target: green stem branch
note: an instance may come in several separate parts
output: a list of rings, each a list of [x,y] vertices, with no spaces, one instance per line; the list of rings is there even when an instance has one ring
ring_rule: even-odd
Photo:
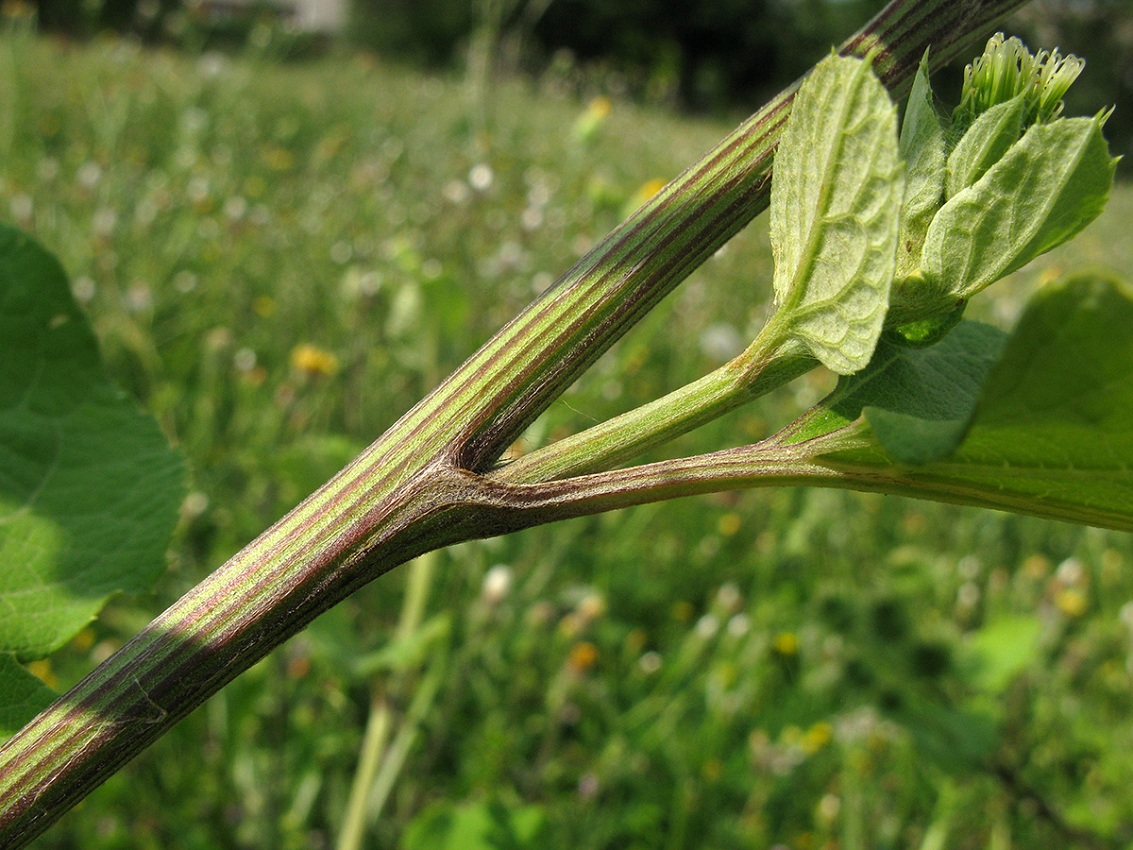
[[[759,397],[813,369],[818,363],[801,345],[785,345],[777,352],[771,353],[776,346],[764,346],[759,338],[743,354],[705,376],[658,399],[507,463],[496,472],[496,479],[516,484],[524,484],[561,479],[606,470],[707,423]]]

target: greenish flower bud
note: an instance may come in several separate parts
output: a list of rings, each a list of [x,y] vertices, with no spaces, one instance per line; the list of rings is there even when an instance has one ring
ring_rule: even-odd
[[[905,197],[898,278],[894,283],[888,326],[910,325],[911,342],[933,338],[934,321],[950,316],[958,305],[987,286],[1075,235],[1102,211],[1112,185],[1115,164],[1102,134],[1106,113],[1090,118],[1061,119],[1062,98],[1085,64],[1074,56],[1063,57],[1055,50],[1031,54],[1020,40],[997,34],[988,41],[984,54],[966,68],[961,102],[953,112],[951,126],[934,133],[931,93],[922,89],[910,102],[902,135],[902,149],[916,194]]]
[[[1084,61],[1072,55],[1061,56],[1057,49],[1031,54],[1018,38],[1005,38],[1001,32],[989,38],[982,56],[966,67],[960,103],[952,117],[953,130],[960,136],[984,113],[1021,95],[1026,105],[1022,129],[1034,123],[1046,123],[1060,115],[1065,93],[1084,68]]]

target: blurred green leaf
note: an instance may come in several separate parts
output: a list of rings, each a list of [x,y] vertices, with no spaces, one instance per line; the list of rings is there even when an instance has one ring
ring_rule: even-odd
[[[544,827],[545,817],[542,809],[536,806],[508,807],[498,802],[486,803],[438,804],[425,810],[410,823],[406,830],[402,846],[407,850],[521,850],[532,847]]]
[[[851,374],[868,365],[883,326],[896,260],[896,249],[904,182],[898,149],[896,108],[865,62],[831,56],[817,65],[800,89],[778,151],[770,207],[770,235],[775,258],[774,289],[792,336],[802,340],[822,363],[839,374]]]
[[[23,233],[0,226],[0,610],[0,650],[22,660],[40,658],[59,648],[94,617],[109,596],[121,591],[135,593],[147,590],[164,568],[164,555],[184,491],[184,471],[181,456],[169,448],[157,424],[109,381],[102,369],[94,336],[71,295],[65,273],[53,257]],[[27,689],[17,679],[0,672],[0,693],[22,694]]]
[[[925,701],[916,702],[893,713],[894,718],[908,729],[919,754],[944,772],[955,775],[963,775],[983,764],[998,746],[1000,738],[998,719],[984,712],[955,709],[943,704]]]
[[[1002,692],[1018,674],[1034,660],[1038,654],[1041,623],[1033,616],[1012,616],[995,620],[970,635],[966,644],[969,664],[966,678],[974,687],[993,695]]]
[[[1026,502],[1068,506],[1082,511],[1083,521],[1133,528],[1133,333],[1133,288],[1119,280],[1082,274],[1040,291],[1031,301],[984,388],[970,432],[942,474],[1016,496]]]
[[[414,669],[423,665],[434,645],[449,634],[451,627],[451,617],[447,614],[438,614],[423,622],[421,626],[403,638],[395,638],[378,650],[359,657],[352,663],[352,670],[354,674],[361,677],[373,675],[378,672],[396,672]]]
[[[30,673],[9,653],[0,653],[0,742],[10,736],[20,728],[31,718],[50,704],[56,695],[44,683]]]

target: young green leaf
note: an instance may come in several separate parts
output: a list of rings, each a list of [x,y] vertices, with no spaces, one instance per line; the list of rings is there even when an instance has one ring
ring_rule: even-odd
[[[819,63],[799,91],[778,152],[770,206],[770,233],[775,260],[774,289],[788,333],[803,342],[824,365],[840,374],[850,374],[864,367],[870,360],[883,325],[896,261],[896,249],[904,181],[898,148],[896,109],[865,61],[832,56]]]
[[[898,274],[905,275],[913,273],[919,266],[924,235],[933,216],[943,202],[944,180],[946,161],[944,132],[936,112],[929,77],[926,54],[916,75],[901,126],[899,150],[905,165],[906,187],[902,206],[899,245]]]
[[[1019,96],[990,108],[979,116],[959,141],[947,159],[945,193],[946,198],[950,199],[963,189],[973,184],[1018,141],[1022,131],[1026,105],[1024,95]]]
[[[0,650],[22,661],[42,657],[59,647],[92,619],[109,595],[119,591],[139,592],[148,588],[164,568],[163,556],[182,497],[184,472],[180,455],[170,450],[156,423],[109,381],[101,368],[94,336],[71,295],[65,273],[55,259],[25,235],[0,226],[0,611]],[[0,694],[21,686],[17,680],[0,672]]]
[[[1067,119],[1030,127],[1019,141],[974,184],[957,193],[936,214],[925,238],[922,268],[928,287],[965,299],[1077,234],[1103,210],[1113,181],[1116,161],[1110,156],[1102,131],[1103,118]]]

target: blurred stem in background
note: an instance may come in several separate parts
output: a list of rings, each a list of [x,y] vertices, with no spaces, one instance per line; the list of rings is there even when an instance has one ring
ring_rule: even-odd
[[[422,677],[419,665],[410,665],[384,678],[376,677],[372,687],[370,710],[336,850],[360,850],[364,846],[367,827],[379,818],[397,777],[404,765],[422,720],[437,693],[447,665],[444,653],[436,653]],[[408,565],[406,589],[399,620],[393,639],[394,644],[406,645],[418,635],[424,620],[429,594],[441,555],[439,549],[418,557]],[[403,701],[413,696],[402,718],[391,746],[390,740],[395,721],[393,703]]]

